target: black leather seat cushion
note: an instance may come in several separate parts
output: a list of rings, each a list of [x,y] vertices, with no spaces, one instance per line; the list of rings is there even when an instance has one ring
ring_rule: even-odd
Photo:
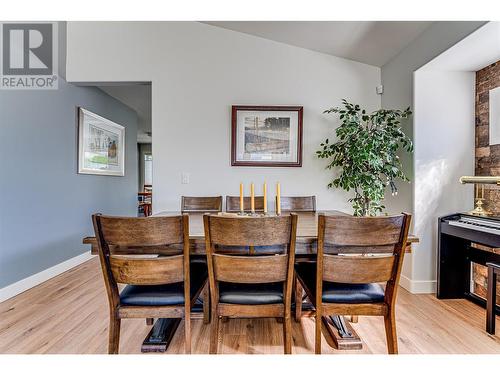
[[[339,303],[350,304],[367,303],[384,302],[384,290],[380,285],[375,283],[361,284],[336,283],[323,281],[323,290],[322,301],[328,303]],[[306,285],[310,292],[315,296],[316,284],[316,263],[298,263],[296,266],[296,271],[300,278]]]
[[[219,302],[222,303],[234,304],[253,305],[258,305],[283,303],[283,283],[247,284],[219,282]]]
[[[184,304],[184,282],[171,284],[150,286],[142,285],[127,285],[120,294],[120,303],[123,305],[146,306],[163,306]],[[191,300],[200,289],[207,279],[207,267],[205,262],[192,262],[190,269],[190,278]]]

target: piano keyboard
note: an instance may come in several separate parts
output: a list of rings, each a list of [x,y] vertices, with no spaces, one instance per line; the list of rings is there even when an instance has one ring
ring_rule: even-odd
[[[470,229],[484,232],[493,234],[500,235],[500,222],[486,219],[462,216],[459,220],[452,220],[448,221],[448,224],[451,225]]]

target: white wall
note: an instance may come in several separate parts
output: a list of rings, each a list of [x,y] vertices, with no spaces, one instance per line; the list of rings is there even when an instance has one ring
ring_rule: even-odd
[[[216,195],[237,194],[239,181],[260,184],[266,179],[271,188],[277,180],[281,182],[284,195],[304,194],[317,194],[319,209],[333,208],[350,210],[347,193],[337,190],[326,190],[330,172],[324,170],[325,162],[315,158],[315,152],[320,142],[327,137],[338,123],[333,116],[323,115],[322,111],[346,98],[373,110],[380,106],[380,97],[375,94],[375,86],[381,82],[379,68],[195,22],[128,23],[116,22],[68,22],[66,79],[77,82],[114,81],[152,81],[152,118],[154,173],[154,211],[179,209],[181,195]],[[232,104],[302,105],[304,109],[303,168],[254,168],[230,166],[230,112]],[[181,172],[190,173],[190,184],[181,184]]]
[[[443,70],[420,70],[414,74],[414,138],[416,146],[414,154],[415,181],[414,185],[414,232],[420,239],[420,243],[414,247],[411,269],[412,279],[406,281],[408,288],[414,292],[431,292],[435,291],[437,239],[437,221],[440,216],[472,209],[472,186],[462,185],[458,182],[460,175],[474,175],[475,125],[475,111],[474,107],[475,91],[475,73]]]
[[[384,86],[384,93],[381,100],[383,108],[405,108],[409,106],[413,107],[413,73],[424,65],[486,23],[482,21],[436,21],[395,57],[381,68],[381,79]],[[411,180],[412,184],[401,184],[400,194],[408,199],[388,200],[388,206],[393,211],[413,211],[412,202],[412,194],[413,184],[415,180],[412,156],[403,152],[401,159]],[[412,135],[414,127],[414,120],[410,119],[404,122],[405,134]],[[415,143],[415,148],[419,148],[419,144]]]
[[[450,22],[435,22],[395,57],[381,68],[381,79],[384,86],[384,93],[382,97],[382,108],[404,108],[411,106],[415,113],[414,102],[413,73],[424,65],[486,23],[482,21],[473,22],[469,21],[452,21]],[[398,200],[388,199],[386,205],[391,212],[406,211],[413,212],[413,195],[414,185],[419,183],[414,174],[413,155],[402,153],[401,160],[410,179],[412,184],[400,184]],[[414,252],[405,256],[401,281],[406,280],[405,288],[411,289],[413,277],[413,259],[419,257],[423,252],[431,251],[419,246],[419,252]],[[414,117],[403,123],[405,133],[413,137],[414,125]],[[422,146],[419,142],[415,142],[415,152]],[[411,231],[414,232],[413,224]]]

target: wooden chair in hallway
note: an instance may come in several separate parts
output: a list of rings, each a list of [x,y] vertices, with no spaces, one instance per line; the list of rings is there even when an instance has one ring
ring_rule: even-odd
[[[117,354],[119,350],[120,327],[121,319],[130,318],[146,318],[150,324],[153,318],[185,318],[185,353],[191,353],[191,306],[207,283],[207,270],[205,262],[190,262],[189,249],[189,223],[187,215],[164,217],[132,218],[124,217],[112,217],[96,214],[92,217],[98,245],[99,256],[107,292],[110,310],[109,339],[109,354]],[[165,248],[172,249],[172,255],[155,257],[150,255],[154,249]],[[120,247],[120,255],[110,254],[110,248]],[[119,294],[118,284],[128,284]],[[142,255],[145,247],[149,247],[148,255]]]
[[[284,196],[280,198],[281,204],[281,211],[284,212],[316,212],[316,196],[304,196],[288,197]],[[277,196],[275,199],[275,206],[277,210]]]
[[[181,196],[181,213],[190,213],[199,212],[197,213],[222,212],[222,196],[208,197],[199,197]]]
[[[291,299],[294,270],[296,232],[297,228],[297,214],[276,217],[228,217],[212,215],[204,215],[205,238],[210,287],[212,316],[211,320],[210,349],[211,354],[217,353],[220,317],[239,318],[254,318],[275,317],[284,318],[284,354],[291,354],[292,341],[291,320]],[[250,254],[244,252],[227,254],[228,247],[234,248],[245,247],[259,247],[260,251],[269,248],[264,254],[258,252]]]
[[[240,212],[240,196],[226,196],[226,212]],[[254,196],[255,208],[255,212],[264,212],[264,196]],[[244,197],[244,201],[243,203],[244,207],[244,211],[250,212],[251,208],[251,197]]]
[[[375,315],[384,317],[388,352],[395,355],[398,351],[395,315],[396,297],[411,217],[408,213],[396,216],[376,217],[329,216],[319,215],[318,228],[317,263],[300,263],[296,265],[296,275],[316,309],[315,334],[315,353],[321,354],[321,331],[322,317],[332,315]],[[386,283],[385,291],[379,283]],[[353,254],[363,254],[367,256],[357,256]],[[299,298],[295,303],[302,303]]]

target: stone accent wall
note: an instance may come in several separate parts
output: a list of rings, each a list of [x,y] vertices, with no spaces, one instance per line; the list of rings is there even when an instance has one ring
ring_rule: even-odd
[[[500,60],[476,72],[475,119],[476,150],[475,157],[475,174],[481,176],[500,175],[500,145],[489,145],[489,91],[500,86]],[[500,187],[493,185],[484,185],[485,191],[485,208],[500,216]]]
[[[475,118],[475,142],[476,146],[475,157],[475,175],[484,176],[500,175],[500,145],[489,145],[489,91],[500,86],[500,61],[496,62],[476,72]],[[472,292],[486,299],[487,277],[487,268],[483,266],[473,263],[472,274]],[[500,187],[493,185],[484,185],[485,193],[485,208],[500,217]],[[497,284],[497,304],[500,304],[500,279]],[[491,251],[496,253],[500,253],[500,249],[483,248],[484,251]]]

